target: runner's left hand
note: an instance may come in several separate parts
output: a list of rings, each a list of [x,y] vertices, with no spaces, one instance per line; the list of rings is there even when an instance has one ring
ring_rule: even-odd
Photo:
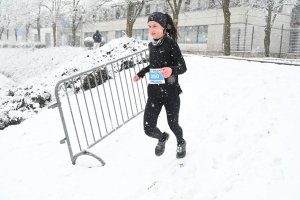
[[[160,72],[164,78],[168,78],[172,73],[172,68],[168,67],[164,67],[160,69],[162,70]]]

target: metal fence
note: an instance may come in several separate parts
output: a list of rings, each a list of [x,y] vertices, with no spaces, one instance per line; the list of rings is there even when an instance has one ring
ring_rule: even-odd
[[[264,40],[265,32],[264,34],[265,27],[261,26],[250,25],[242,24],[231,24],[231,52],[264,52]],[[281,28],[272,28],[271,32],[270,45],[270,54],[276,54],[280,57],[282,54],[291,55],[299,55],[300,51],[300,28],[285,29],[282,24]]]
[[[105,162],[100,158],[88,150],[126,123],[142,112],[146,103],[146,97],[147,77],[136,83],[132,82],[133,75],[137,73],[141,68],[148,66],[148,50],[144,50],[130,55],[77,74],[62,80],[57,83],[55,89],[55,94],[57,103],[48,108],[58,107],[65,136],[61,143],[67,142],[72,164],[75,164],[78,157],[82,155],[88,155],[93,157],[100,161],[105,166]]]

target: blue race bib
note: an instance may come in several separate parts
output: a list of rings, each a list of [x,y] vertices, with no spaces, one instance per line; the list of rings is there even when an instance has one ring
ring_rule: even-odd
[[[150,69],[149,80],[149,84],[165,84],[165,80],[161,73],[160,72],[161,69]]]

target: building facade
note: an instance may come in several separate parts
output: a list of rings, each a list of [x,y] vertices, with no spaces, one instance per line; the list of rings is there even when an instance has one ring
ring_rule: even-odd
[[[223,52],[223,28],[224,22],[223,11],[219,5],[211,5],[212,0],[185,0],[182,6],[178,24],[179,38],[178,43],[183,51],[198,52]],[[231,52],[264,52],[264,33],[266,25],[265,15],[265,11],[260,9],[248,6],[239,1],[236,5],[231,5],[230,9],[231,15]],[[120,3],[113,8],[109,7],[103,7],[97,14],[92,16],[80,26],[76,34],[76,46],[83,46],[83,42],[84,38],[92,36],[97,29],[101,32],[103,42],[108,42],[112,40],[126,35],[126,7]],[[272,27],[270,52],[276,54],[280,53],[299,54],[300,52],[299,15],[299,4],[295,5],[285,5],[280,8]],[[172,16],[167,4],[146,4],[140,15],[135,21],[133,29],[133,37],[138,39],[147,40],[151,40],[148,34],[147,25],[147,20],[150,13],[158,11],[163,12],[167,12]],[[57,33],[57,45],[71,45],[71,30],[65,25],[59,25]],[[44,28],[41,30],[42,40],[48,46],[53,46],[52,28]],[[31,30],[32,40],[36,38],[35,30]]]

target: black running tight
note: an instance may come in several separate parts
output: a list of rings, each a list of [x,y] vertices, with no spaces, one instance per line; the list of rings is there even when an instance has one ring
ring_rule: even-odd
[[[159,139],[160,140],[164,139],[165,135],[156,127],[157,125],[157,120],[162,108],[162,106],[164,106],[166,111],[167,116],[168,124],[170,128],[175,135],[178,143],[179,144],[183,143],[183,135],[182,128],[178,125],[179,121],[180,99],[179,94],[178,96],[170,98],[152,98],[150,97],[148,98],[144,114],[144,130],[146,134],[150,137]]]

